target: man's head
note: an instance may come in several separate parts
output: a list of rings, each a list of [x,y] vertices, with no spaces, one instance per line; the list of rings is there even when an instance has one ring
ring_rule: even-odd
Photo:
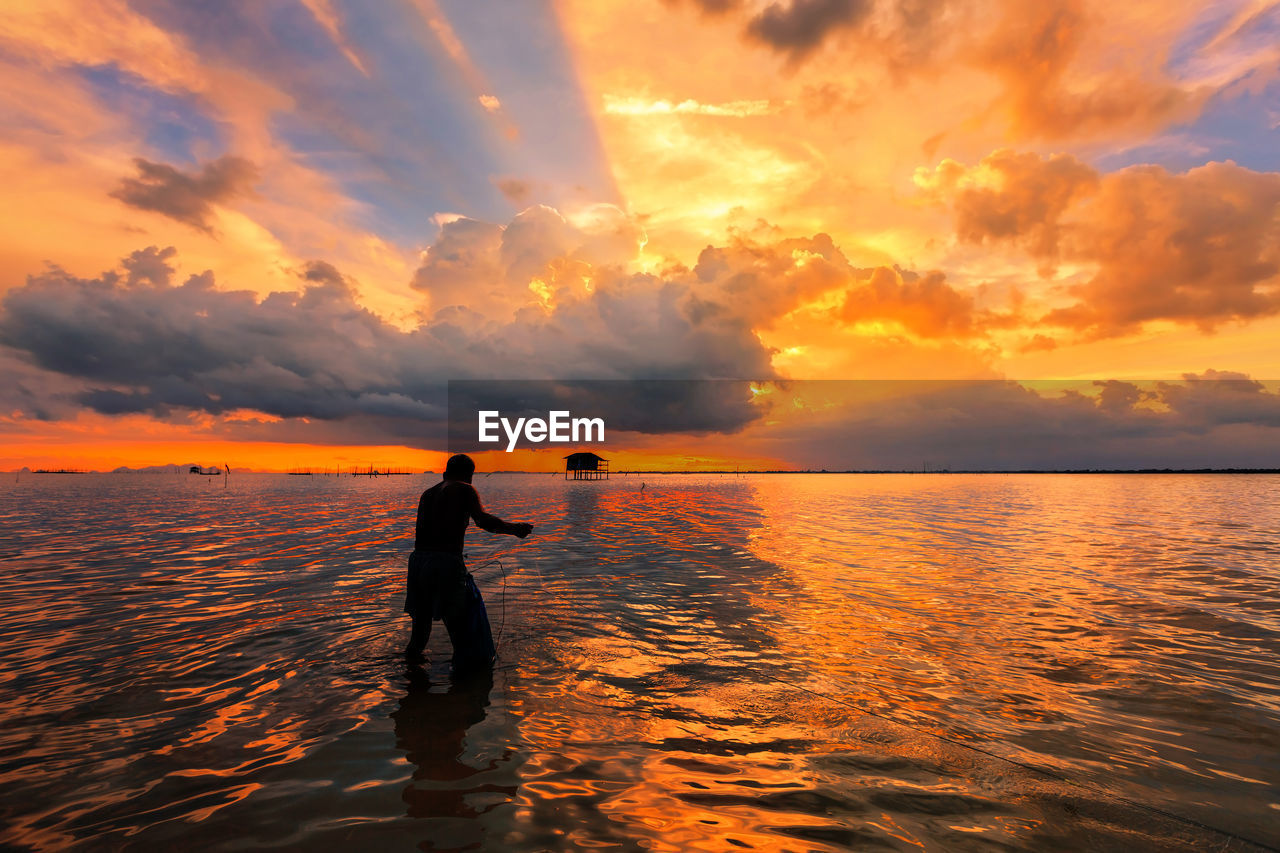
[[[455,480],[470,483],[475,470],[475,463],[470,457],[464,454],[457,454],[448,459],[443,475],[444,480]]]

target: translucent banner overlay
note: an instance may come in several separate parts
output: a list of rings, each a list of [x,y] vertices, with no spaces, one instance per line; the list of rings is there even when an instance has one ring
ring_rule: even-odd
[[[1280,383],[1213,374],[1176,380],[564,380],[467,380],[448,383],[448,450],[453,453],[537,451],[547,453],[645,454],[679,468],[679,459],[749,460],[756,469],[852,471],[930,471],[1280,469]]]

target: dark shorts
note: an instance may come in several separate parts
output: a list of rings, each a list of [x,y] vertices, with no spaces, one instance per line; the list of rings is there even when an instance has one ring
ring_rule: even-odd
[[[414,550],[409,559],[404,610],[415,619],[440,620],[449,615],[460,612],[465,605],[467,570],[461,554],[447,552]]]

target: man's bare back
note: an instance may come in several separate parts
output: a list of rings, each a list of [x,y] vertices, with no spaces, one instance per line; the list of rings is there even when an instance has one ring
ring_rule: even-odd
[[[509,523],[484,511],[476,490],[470,483],[457,480],[444,480],[424,492],[420,500],[417,513],[415,550],[462,553],[464,536],[469,520],[473,519],[480,528],[492,533],[510,534],[524,539],[532,531],[532,525],[520,523]]]
[[[490,664],[495,653],[481,597],[463,562],[463,544],[466,530],[471,520],[486,531],[526,538],[532,531],[532,524],[507,522],[485,511],[471,482],[475,464],[466,455],[457,455],[449,459],[441,482],[427,489],[420,498],[416,517],[415,548],[410,557],[406,582],[405,610],[412,617],[412,631],[406,650],[406,658],[421,661],[435,618],[444,621],[454,648],[454,671]]]

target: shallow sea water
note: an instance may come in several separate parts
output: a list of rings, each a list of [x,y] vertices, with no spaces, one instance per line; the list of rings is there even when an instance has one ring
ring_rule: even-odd
[[[1247,839],[1280,848],[1280,477],[1263,475],[646,475],[579,484],[544,475],[479,475],[475,482],[491,512],[537,525],[528,541],[469,532],[469,562],[487,601],[501,656],[492,677],[451,683],[444,626],[434,632],[425,669],[404,665],[403,578],[417,496],[435,477],[339,478],[233,474],[229,482],[186,475],[26,475],[0,490],[0,849],[845,850],[1253,850]]]

